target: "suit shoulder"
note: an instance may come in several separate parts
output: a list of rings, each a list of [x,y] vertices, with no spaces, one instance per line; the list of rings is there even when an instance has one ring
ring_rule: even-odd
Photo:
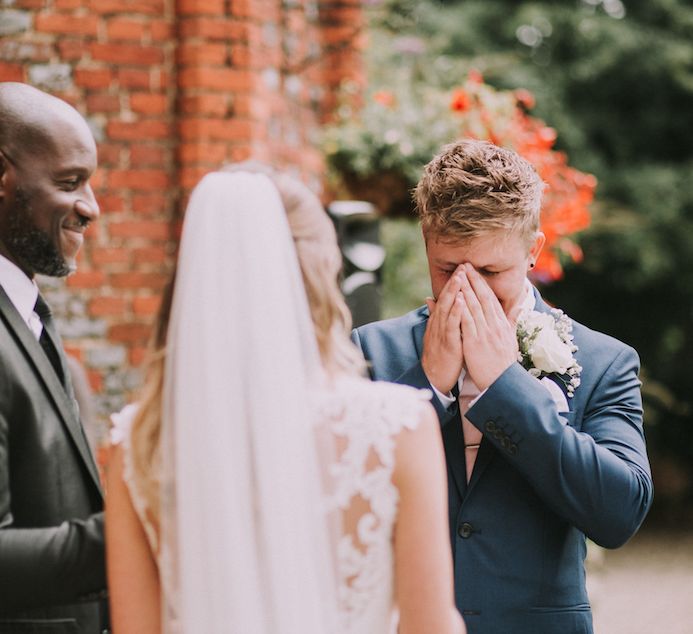
[[[368,338],[374,336],[385,336],[392,334],[400,333],[405,330],[409,330],[428,319],[428,311],[426,306],[422,306],[401,316],[369,323],[354,329],[360,339]]]

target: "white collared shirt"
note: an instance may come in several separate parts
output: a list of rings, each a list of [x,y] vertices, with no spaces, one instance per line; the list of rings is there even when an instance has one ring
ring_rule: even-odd
[[[525,296],[522,301],[520,315],[534,309],[536,301],[534,295],[533,288],[528,279],[525,279]],[[447,409],[454,403],[455,399],[451,392],[444,394],[435,388],[435,386],[431,386],[436,396],[443,406]],[[466,368],[463,366],[458,381],[458,388],[460,393],[462,393],[462,388],[466,373]],[[485,391],[485,389],[470,402],[470,408]]]
[[[38,340],[41,335],[43,328],[42,322],[34,310],[39,291],[35,281],[27,276],[21,269],[4,256],[0,255],[0,284],[21,317]]]

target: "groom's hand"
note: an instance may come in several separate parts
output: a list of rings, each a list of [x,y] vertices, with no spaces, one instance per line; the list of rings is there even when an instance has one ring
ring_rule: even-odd
[[[430,313],[423,341],[422,368],[431,385],[443,394],[447,394],[457,382],[463,365],[463,351],[461,337],[461,316],[463,301],[459,293],[465,271],[460,265],[455,271],[443,288],[437,299],[427,298],[426,302]]]
[[[516,334],[516,322],[520,308],[519,304],[506,316],[499,301],[487,283],[471,264],[465,264],[460,289],[464,299],[461,314],[462,340],[467,369],[471,378],[480,390],[486,390],[509,367],[518,360],[518,346]]]

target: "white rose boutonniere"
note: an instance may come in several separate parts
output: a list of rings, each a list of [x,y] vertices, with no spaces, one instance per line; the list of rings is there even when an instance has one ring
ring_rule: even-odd
[[[573,342],[572,329],[572,322],[561,310],[553,309],[550,313],[532,311],[520,316],[517,325],[517,336],[519,348],[518,360],[531,375],[539,379],[550,374],[557,375],[566,387],[568,398],[572,397],[580,382],[581,367],[576,361],[573,354],[577,349]]]

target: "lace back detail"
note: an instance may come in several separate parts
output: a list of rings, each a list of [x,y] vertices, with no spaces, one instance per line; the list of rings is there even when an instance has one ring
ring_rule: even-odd
[[[340,537],[337,549],[339,580],[340,619],[343,632],[388,631],[393,610],[394,589],[392,536],[397,514],[399,495],[393,480],[397,437],[403,429],[415,429],[421,418],[422,404],[430,400],[430,392],[397,385],[352,380],[342,382],[334,394],[324,402],[319,418],[328,424],[334,437],[337,459],[330,471],[331,491],[327,508],[340,528]]]

